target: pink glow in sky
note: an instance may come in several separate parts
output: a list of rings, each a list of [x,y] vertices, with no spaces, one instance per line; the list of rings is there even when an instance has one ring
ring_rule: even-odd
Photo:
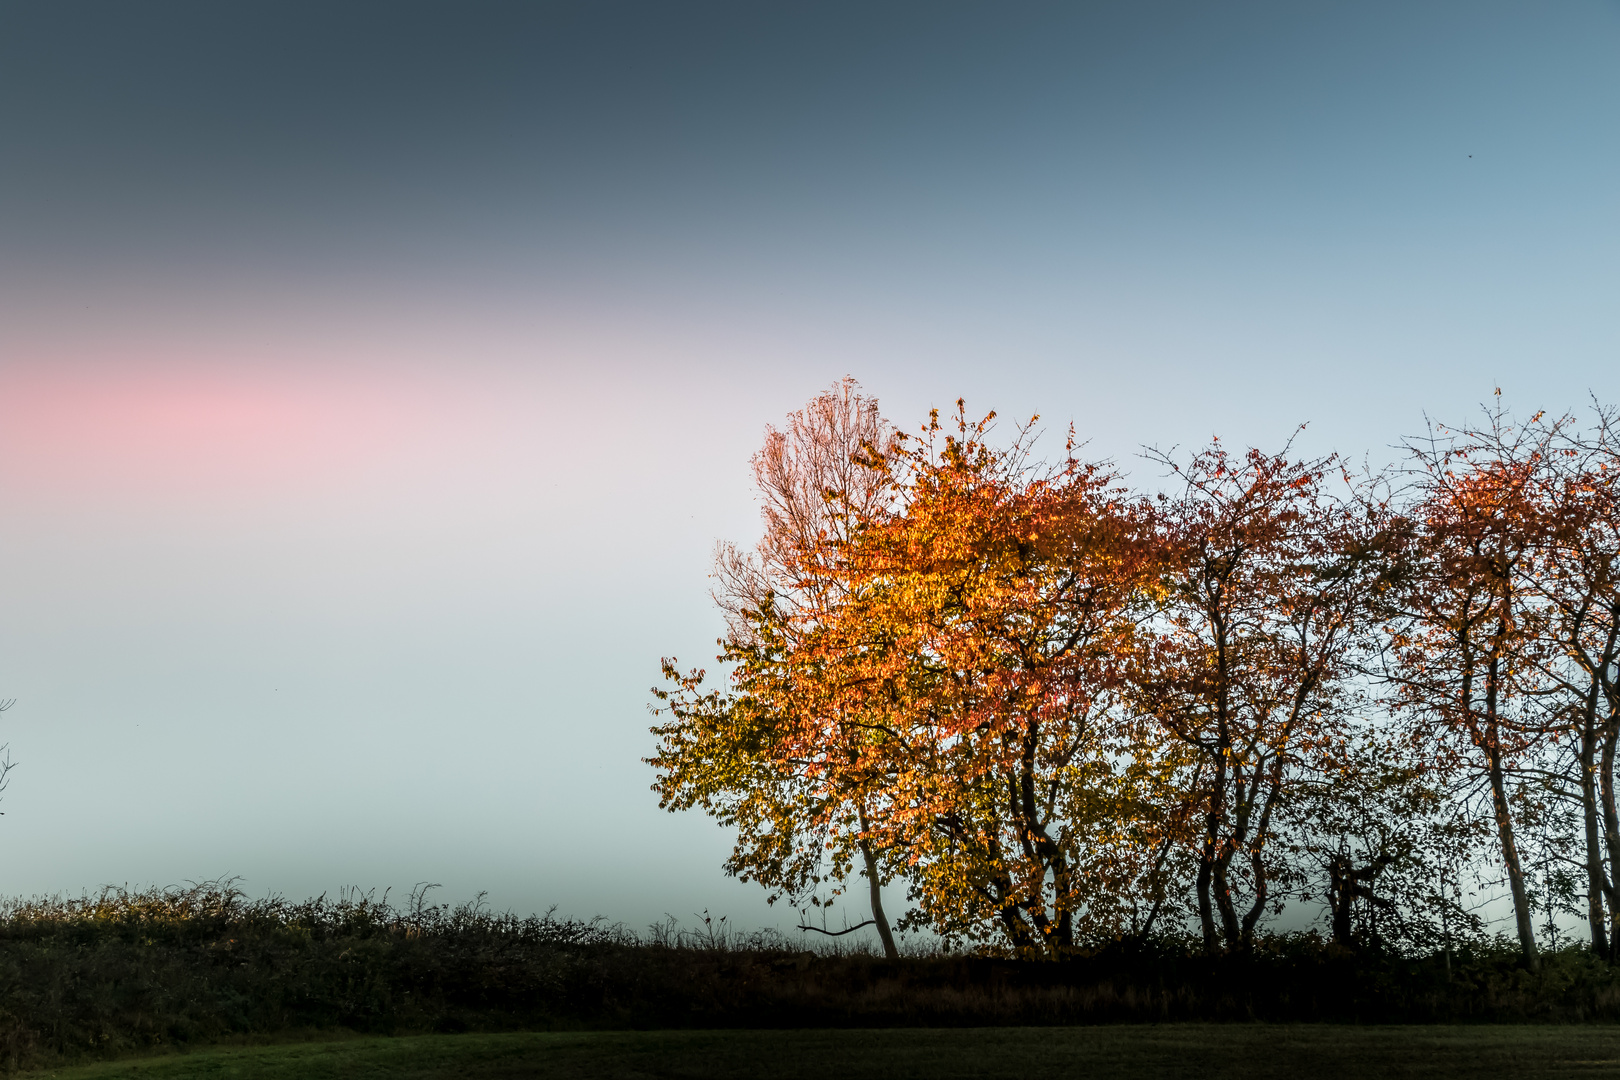
[[[169,497],[207,492],[263,493],[264,489],[317,486],[375,467],[417,436],[432,414],[425,392],[407,393],[383,381],[272,369],[235,370],[198,364],[189,366],[23,369],[0,369],[0,480],[8,489],[82,496]]]

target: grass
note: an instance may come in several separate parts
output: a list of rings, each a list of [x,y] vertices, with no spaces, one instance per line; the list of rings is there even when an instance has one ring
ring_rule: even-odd
[[[1137,1078],[1272,1078],[1433,1077],[1620,1077],[1620,1026],[1461,1026],[1235,1025],[1171,1024],[1056,1028],[1004,1028],[513,1033],[351,1038],[325,1042],[237,1047],[93,1064],[27,1074],[54,1080],[454,1080],[518,1080],[522,1078],[735,1078],[769,1076],[776,1080],[1042,1077]]]

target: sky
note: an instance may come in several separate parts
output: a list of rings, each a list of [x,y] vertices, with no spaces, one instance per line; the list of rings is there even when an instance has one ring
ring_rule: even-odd
[[[1301,450],[1387,459],[1430,418],[1465,418],[1495,391],[1521,412],[1620,401],[1620,4],[1364,3],[144,3],[0,2],[0,696],[17,699],[0,724],[17,764],[0,808],[1,895],[238,877],[252,896],[442,883],[441,897],[644,924],[706,911],[745,926],[792,926],[796,918],[720,872],[730,839],[702,816],[664,814],[650,791],[648,705],[662,655],[707,662],[721,625],[706,595],[713,543],[759,534],[747,460],[770,425],[847,373],[908,429],[955,401],[1077,434],[1145,485],[1159,481],[1139,450],[1222,440],[1276,449],[1302,423]]]

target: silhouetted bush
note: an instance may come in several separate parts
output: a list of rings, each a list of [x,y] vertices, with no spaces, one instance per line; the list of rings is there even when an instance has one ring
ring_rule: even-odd
[[[1548,954],[1535,974],[1520,968],[1512,946],[1473,948],[1447,959],[1352,953],[1309,936],[1277,937],[1246,955],[1202,956],[1187,941],[1103,948],[1062,961],[1035,962],[920,952],[893,963],[858,949],[798,950],[778,934],[737,935],[714,923],[683,933],[669,922],[640,936],[602,922],[494,913],[478,902],[457,907],[426,904],[419,892],[401,909],[362,893],[295,903],[277,898],[250,901],[229,881],[181,889],[103,892],[93,897],[14,902],[0,909],[0,1050],[10,1068],[233,1038],[278,1037],[334,1028],[376,1033],[588,1027],[856,1026],[1054,1024],[1177,1020],[1403,1022],[1460,1021],[1575,1021],[1620,1019],[1620,982],[1614,970],[1579,949]]]

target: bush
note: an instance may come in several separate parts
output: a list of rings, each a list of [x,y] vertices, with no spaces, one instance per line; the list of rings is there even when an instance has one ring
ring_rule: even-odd
[[[895,963],[853,948],[802,951],[777,934],[738,935],[716,921],[683,933],[670,921],[640,936],[602,922],[492,912],[479,901],[455,907],[427,904],[419,890],[402,909],[360,892],[296,903],[277,898],[250,901],[231,881],[171,889],[107,889],[92,897],[15,901],[0,908],[0,1055],[13,1068],[238,1038],[271,1038],[318,1030],[394,1033],[582,1027],[765,1027],[1049,1024],[1181,1020],[1251,1020],[1393,1022],[1620,1019],[1620,983],[1612,969],[1579,949],[1548,955],[1539,973],[1525,971],[1508,944],[1426,959],[1351,953],[1307,935],[1272,938],[1247,955],[1203,956],[1188,942],[1165,940],[1148,947],[1110,946],[1059,961],[1035,962],[919,951]]]

